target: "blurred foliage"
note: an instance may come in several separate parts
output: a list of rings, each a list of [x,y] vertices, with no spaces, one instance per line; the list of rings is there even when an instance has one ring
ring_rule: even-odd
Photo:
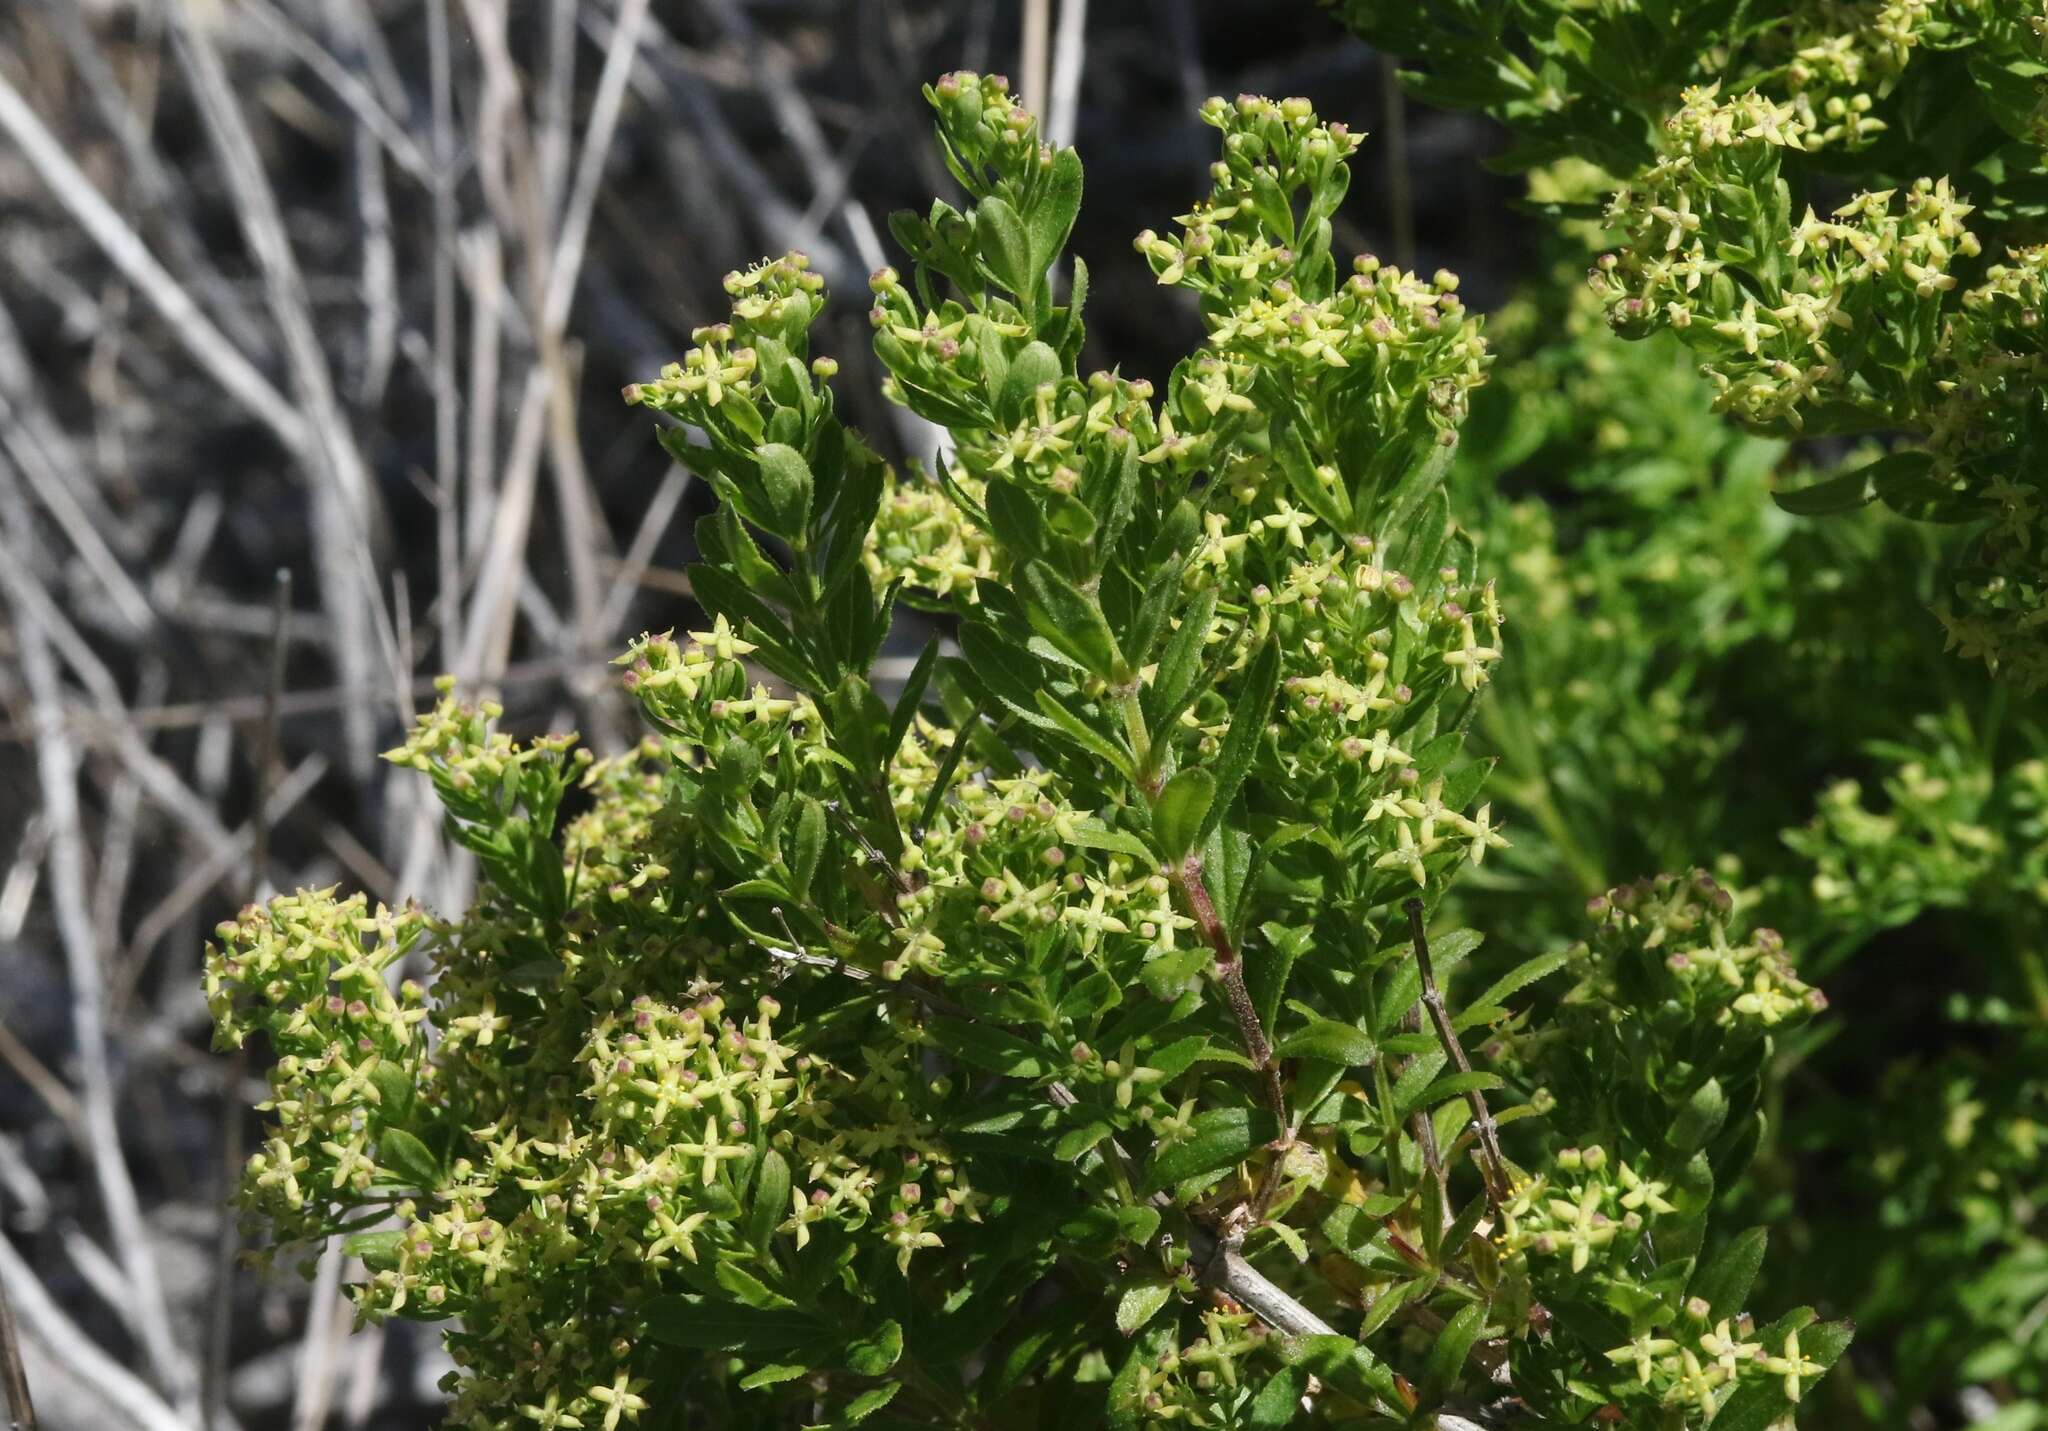
[[[1500,961],[1557,946],[1583,919],[1582,903],[1637,868],[1680,868],[1701,849],[1726,851],[1717,871],[1760,886],[1756,913],[1808,954],[1802,972],[1826,988],[1833,1009],[1821,1032],[1787,1040],[1764,1147],[1736,1202],[1778,1236],[1766,1279],[1858,1321],[1859,1339],[1831,1386],[1827,1425],[1909,1426],[1915,1407],[1951,1421],[1970,1387],[1988,1392],[2000,1429],[2048,1425],[2048,978],[2048,817],[2043,734],[2029,709],[1981,671],[1947,659],[1926,606],[1944,557],[1932,529],[1875,509],[1808,523],[1768,502],[1773,484],[1808,481],[1811,464],[1858,460],[1841,442],[1799,444],[1745,433],[1711,413],[1712,388],[1673,338],[1621,341],[1580,284],[1567,243],[1557,282],[1534,285],[1492,322],[1498,360],[1476,403],[1451,481],[1501,579],[1506,655],[1474,730],[1501,760],[1489,787],[1512,842],[1455,892]]]

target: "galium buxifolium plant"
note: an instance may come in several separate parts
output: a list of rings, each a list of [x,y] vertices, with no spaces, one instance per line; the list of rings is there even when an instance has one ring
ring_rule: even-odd
[[[206,974],[223,1044],[260,1033],[274,1051],[268,1133],[241,1194],[282,1245],[348,1235],[361,1315],[446,1321],[451,1424],[469,1427],[767,1426],[1474,1426],[1517,1414],[1658,1428],[1790,1425],[1848,1340],[1845,1326],[1749,1305],[1765,1238],[1713,1222],[1716,1197],[1750,1154],[1773,1040],[1822,1006],[1738,894],[1697,873],[1623,886],[1588,905],[1577,938],[1478,986],[1464,974],[1481,936],[1440,917],[1454,875],[1503,845],[1463,734],[1501,656],[1503,612],[1442,482],[1488,352],[1454,282],[1331,253],[1331,224],[1359,138],[1291,98],[1205,105],[1222,142],[1211,193],[1138,249],[1160,284],[1192,295],[1207,335],[1164,384],[1078,368],[1088,268],[1058,264],[1082,194],[1080,159],[1048,145],[999,79],[957,73],[927,89],[947,164],[967,198],[894,221],[907,264],[873,276],[870,314],[889,395],[948,434],[935,469],[894,472],[835,414],[832,361],[810,352],[824,285],[796,254],[730,276],[731,310],[678,365],[627,392],[720,500],[698,530],[702,630],[640,638],[621,660],[652,733],[626,754],[597,759],[564,736],[519,743],[450,691],[391,758],[427,774],[481,875],[476,904],[458,919],[304,890],[221,925]],[[946,626],[888,700],[871,674],[901,605]],[[431,986],[388,982],[400,965],[431,967]]]
[[[1777,499],[1791,511],[1820,515],[1878,501],[1905,515],[1964,529],[1936,606],[1951,646],[2033,691],[2048,680],[2048,528],[2041,484],[2044,266],[2040,227],[2048,168],[2048,15],[2036,0],[1808,0],[1779,4],[1466,0],[1419,6],[1394,0],[1336,0],[1346,19],[1370,39],[1420,64],[1414,88],[1429,101],[1487,110],[1517,135],[1509,162],[1574,164],[1586,203],[1547,202],[1555,211],[1599,219],[1610,243],[1591,271],[1617,330],[1634,337],[1669,330],[1693,349],[1717,389],[1716,406],[1750,428],[1780,435],[1879,434],[1894,440],[1891,450]]]

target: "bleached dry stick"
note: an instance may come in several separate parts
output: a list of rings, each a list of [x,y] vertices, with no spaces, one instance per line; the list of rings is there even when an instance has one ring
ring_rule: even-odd
[[[309,427],[283,395],[228,340],[89,181],[4,73],[0,73],[0,131],[13,140],[56,198],[165,321],[170,332],[205,371],[296,455],[308,450]]]
[[[0,1284],[5,1287],[27,1332],[139,1431],[191,1431],[191,1423],[164,1401],[152,1388],[100,1348],[66,1315],[10,1241],[0,1236]]]
[[[68,736],[61,680],[41,621],[20,595],[32,585],[24,518],[10,512],[9,558],[0,564],[13,614],[20,668],[38,725],[37,774],[50,835],[48,851],[49,894],[70,983],[72,1032],[79,1065],[80,1096],[95,1182],[130,1291],[131,1321],[155,1376],[177,1406],[190,1408],[196,1401],[196,1382],[174,1342],[159,1270],[119,1139],[104,1006],[104,976],[90,911],[77,787],[78,763]]]
[[[263,276],[271,314],[282,335],[295,398],[306,414],[310,443],[303,454],[314,471],[314,508],[323,602],[336,623],[335,659],[349,685],[368,684],[376,645],[394,681],[403,680],[393,657],[393,641],[369,549],[369,534],[378,515],[368,469],[339,410],[332,375],[317,336],[303,279],[285,231],[277,200],[207,27],[195,21],[191,0],[176,0],[166,7],[176,48],[224,169],[245,240]],[[361,777],[373,767],[373,727],[367,707],[345,711],[344,722],[351,767]]]

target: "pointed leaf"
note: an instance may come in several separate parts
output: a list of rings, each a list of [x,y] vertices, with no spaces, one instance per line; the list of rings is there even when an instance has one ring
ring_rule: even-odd
[[[1162,853],[1169,862],[1179,862],[1194,845],[1205,822],[1216,791],[1216,778],[1205,768],[1191,767],[1178,772],[1162,791],[1154,810],[1154,831]]]

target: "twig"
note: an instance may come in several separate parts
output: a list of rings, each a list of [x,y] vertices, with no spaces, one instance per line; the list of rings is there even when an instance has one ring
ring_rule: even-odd
[[[0,1279],[0,1381],[4,1386],[12,1431],[36,1431],[37,1421],[21,1352],[18,1329],[4,1279]]]
[[[1081,78],[1086,58],[1086,29],[1088,0],[1063,0],[1056,33],[1044,132],[1046,141],[1055,146],[1071,145],[1075,136]]]
[[[191,220],[189,187],[159,156],[150,141],[146,122],[127,96],[102,47],[95,39],[88,10],[69,0],[41,0],[45,19],[58,37],[101,118],[118,143],[137,190],[136,197],[162,233],[171,258],[209,302],[227,333],[244,351],[263,356],[270,341],[231,284],[214,263]]]
[[[319,1259],[313,1283],[308,1321],[302,1341],[290,1422],[291,1431],[321,1431],[330,1402],[337,1359],[337,1314],[342,1304],[340,1288],[343,1263],[342,1242],[339,1236],[327,1238]]]
[[[1205,885],[1199,856],[1190,856],[1169,872],[1172,881],[1214,954],[1218,979],[1222,984],[1246,1051],[1263,1082],[1267,1101],[1284,1138],[1288,1134],[1285,1097],[1275,1059],[1258,1014],[1245,985],[1241,958],[1216,912]]]
[[[1021,20],[1020,55],[1021,102],[1024,108],[1036,115],[1044,115],[1048,84],[1048,43],[1051,24],[1051,0],[1024,0]]]
[[[82,749],[95,749],[116,744],[125,733],[192,729],[218,720],[247,721],[262,718],[264,696],[252,695],[124,711],[118,721],[90,707],[75,708],[68,713],[72,737]],[[541,685],[557,681],[577,667],[617,654],[614,650],[595,648],[508,665],[497,677],[497,685],[507,688]],[[281,718],[293,719],[323,716],[351,703],[375,698],[383,689],[328,686],[286,693],[279,702]],[[33,745],[38,731],[32,720],[0,726],[0,744]],[[413,679],[406,692],[412,700],[427,700],[436,694],[433,676]],[[661,579],[667,574],[655,570],[644,575],[642,583],[658,590],[688,592]]]
[[[0,1236],[0,1284],[11,1298],[25,1329],[83,1382],[141,1431],[191,1431],[191,1425],[142,1380],[106,1353],[64,1312],[8,1239]]]
[[[274,433],[286,448],[296,454],[308,450],[310,429],[293,406],[227,339],[154,256],[129,224],[108,204],[6,76],[0,72],[0,129],[16,143],[57,199],[130,282],[152,303],[174,336],[209,375]]]
[[[232,1325],[234,1277],[239,1235],[231,1205],[233,1190],[240,1177],[243,1148],[243,1106],[239,1093],[248,1068],[247,1050],[235,1049],[221,1109],[221,1185],[216,1196],[220,1219],[215,1251],[210,1323],[202,1372],[202,1427],[218,1427],[225,1398]],[[279,703],[282,695],[291,611],[292,578],[289,569],[279,569],[275,579],[272,640],[265,692],[265,713],[255,759],[256,792],[250,865],[249,902],[260,901],[270,886],[269,859],[271,821],[268,809],[279,744]]]
[[[1472,1067],[1450,1022],[1443,997],[1435,981],[1424,922],[1424,906],[1422,900],[1413,897],[1403,904],[1409,917],[1422,988],[1420,1003],[1426,1008],[1439,1041],[1453,1065],[1463,1074],[1471,1074]],[[1497,1138],[1497,1126],[1489,1110],[1482,1091],[1475,1087],[1466,1093],[1481,1151],[1480,1165],[1488,1201],[1497,1225],[1508,1187],[1503,1158]]]
[[[599,617],[598,628],[592,637],[605,636],[615,631],[628,612],[631,600],[646,574],[654,552],[687,491],[689,476],[686,470],[672,465],[653,496],[624,558],[611,568],[613,584]]]
[[[328,363],[319,343],[301,273],[285,231],[278,202],[210,34],[192,15],[193,0],[177,0],[166,7],[177,50],[224,168],[244,238],[263,276],[271,314],[281,333],[295,397],[308,415],[308,442],[303,454],[314,471],[314,508],[323,602],[336,622],[336,659],[350,685],[369,683],[373,642],[379,645],[394,679],[401,679],[368,543],[377,508],[367,467],[340,412]],[[351,768],[360,776],[372,769],[373,727],[367,706],[343,712]],[[352,564],[354,580],[344,573],[344,563]]]
[[[268,0],[253,0],[238,7],[240,12],[257,20],[281,44],[325,82],[343,104],[411,176],[424,185],[432,184],[432,169],[424,155],[366,85],[329,51]]]
[[[455,361],[455,246],[456,207],[452,120],[452,92],[446,0],[430,0],[428,11],[433,171],[432,191],[435,250],[433,262],[432,377],[435,407],[435,480],[438,557],[444,583],[451,588],[460,580],[460,510],[456,468],[459,461]],[[460,603],[449,589],[439,602],[439,638],[443,661],[453,659],[460,632]]]
[[[196,1401],[196,1385],[175,1344],[158,1267],[143,1219],[139,1199],[120,1147],[104,1003],[104,973],[89,909],[77,784],[78,764],[66,730],[61,682],[43,624],[20,596],[34,584],[26,579],[25,532],[12,520],[14,542],[0,569],[16,579],[6,583],[14,612],[20,666],[39,727],[37,770],[50,837],[48,853],[50,898],[70,983],[72,1028],[80,1071],[81,1099],[95,1182],[130,1289],[129,1307],[137,1335],[158,1380],[180,1405]]]

